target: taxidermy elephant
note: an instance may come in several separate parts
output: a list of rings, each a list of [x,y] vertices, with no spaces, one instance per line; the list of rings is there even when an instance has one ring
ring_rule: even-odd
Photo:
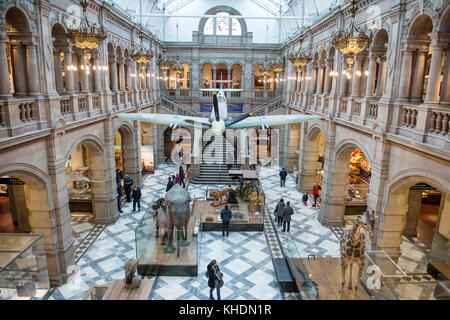
[[[183,187],[176,183],[166,194],[165,199],[165,203],[167,207],[168,227],[168,243],[163,253],[173,253],[175,250],[172,244],[173,240],[174,228],[177,235],[177,258],[180,254],[180,246],[187,246],[191,243],[187,239],[187,231],[190,218],[190,204],[191,198],[188,192]],[[182,236],[183,240],[179,243]]]

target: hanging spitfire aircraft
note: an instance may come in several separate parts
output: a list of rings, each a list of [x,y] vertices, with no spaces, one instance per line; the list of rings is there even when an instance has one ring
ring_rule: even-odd
[[[225,92],[242,91],[242,89],[224,89],[221,84],[221,87],[217,89],[201,89],[199,90],[213,92],[213,107],[209,118],[167,114],[131,113],[119,113],[118,117],[131,120],[135,120],[159,124],[168,125],[174,129],[179,126],[194,127],[205,129],[211,128],[213,134],[217,136],[225,135],[226,129],[237,129],[257,127],[265,129],[270,126],[297,123],[305,121],[320,119],[320,116],[308,115],[282,115],[260,116],[253,116],[252,113],[245,113],[236,117],[232,118],[228,115],[227,103],[226,99]],[[230,82],[233,80],[217,80],[218,83]]]

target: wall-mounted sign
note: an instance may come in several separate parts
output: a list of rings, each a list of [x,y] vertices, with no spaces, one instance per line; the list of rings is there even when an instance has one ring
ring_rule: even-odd
[[[10,177],[9,178],[1,177],[0,180],[0,184],[17,185],[24,185],[25,183],[19,179],[18,178]]]

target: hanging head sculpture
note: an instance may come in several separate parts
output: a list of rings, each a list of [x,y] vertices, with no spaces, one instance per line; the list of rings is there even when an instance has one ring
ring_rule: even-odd
[[[179,258],[180,252],[180,246],[187,246],[191,243],[187,239],[188,226],[190,218],[190,206],[191,198],[187,190],[178,184],[175,184],[166,194],[165,199],[165,203],[167,207],[168,221],[168,243],[163,253],[173,253],[175,250],[172,244],[173,240],[174,228],[177,235],[177,255]],[[183,240],[180,242],[181,236]]]
[[[365,213],[358,217],[351,229],[345,231],[340,240],[341,266],[341,284],[340,297],[342,300],[342,295],[344,288],[346,271],[349,264],[350,264],[349,282],[348,289],[352,291],[352,267],[355,262],[358,266],[358,275],[355,284],[353,295],[353,299],[355,300],[360,279],[364,268],[365,260],[366,237],[363,233],[364,230],[368,232],[370,238],[373,238],[374,221],[373,210],[371,215],[367,210]]]

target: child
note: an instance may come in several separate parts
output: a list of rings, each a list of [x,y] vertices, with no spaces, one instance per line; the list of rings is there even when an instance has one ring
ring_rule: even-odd
[[[302,198],[303,204],[305,206],[307,206],[308,196],[308,195],[309,194],[305,193]]]

